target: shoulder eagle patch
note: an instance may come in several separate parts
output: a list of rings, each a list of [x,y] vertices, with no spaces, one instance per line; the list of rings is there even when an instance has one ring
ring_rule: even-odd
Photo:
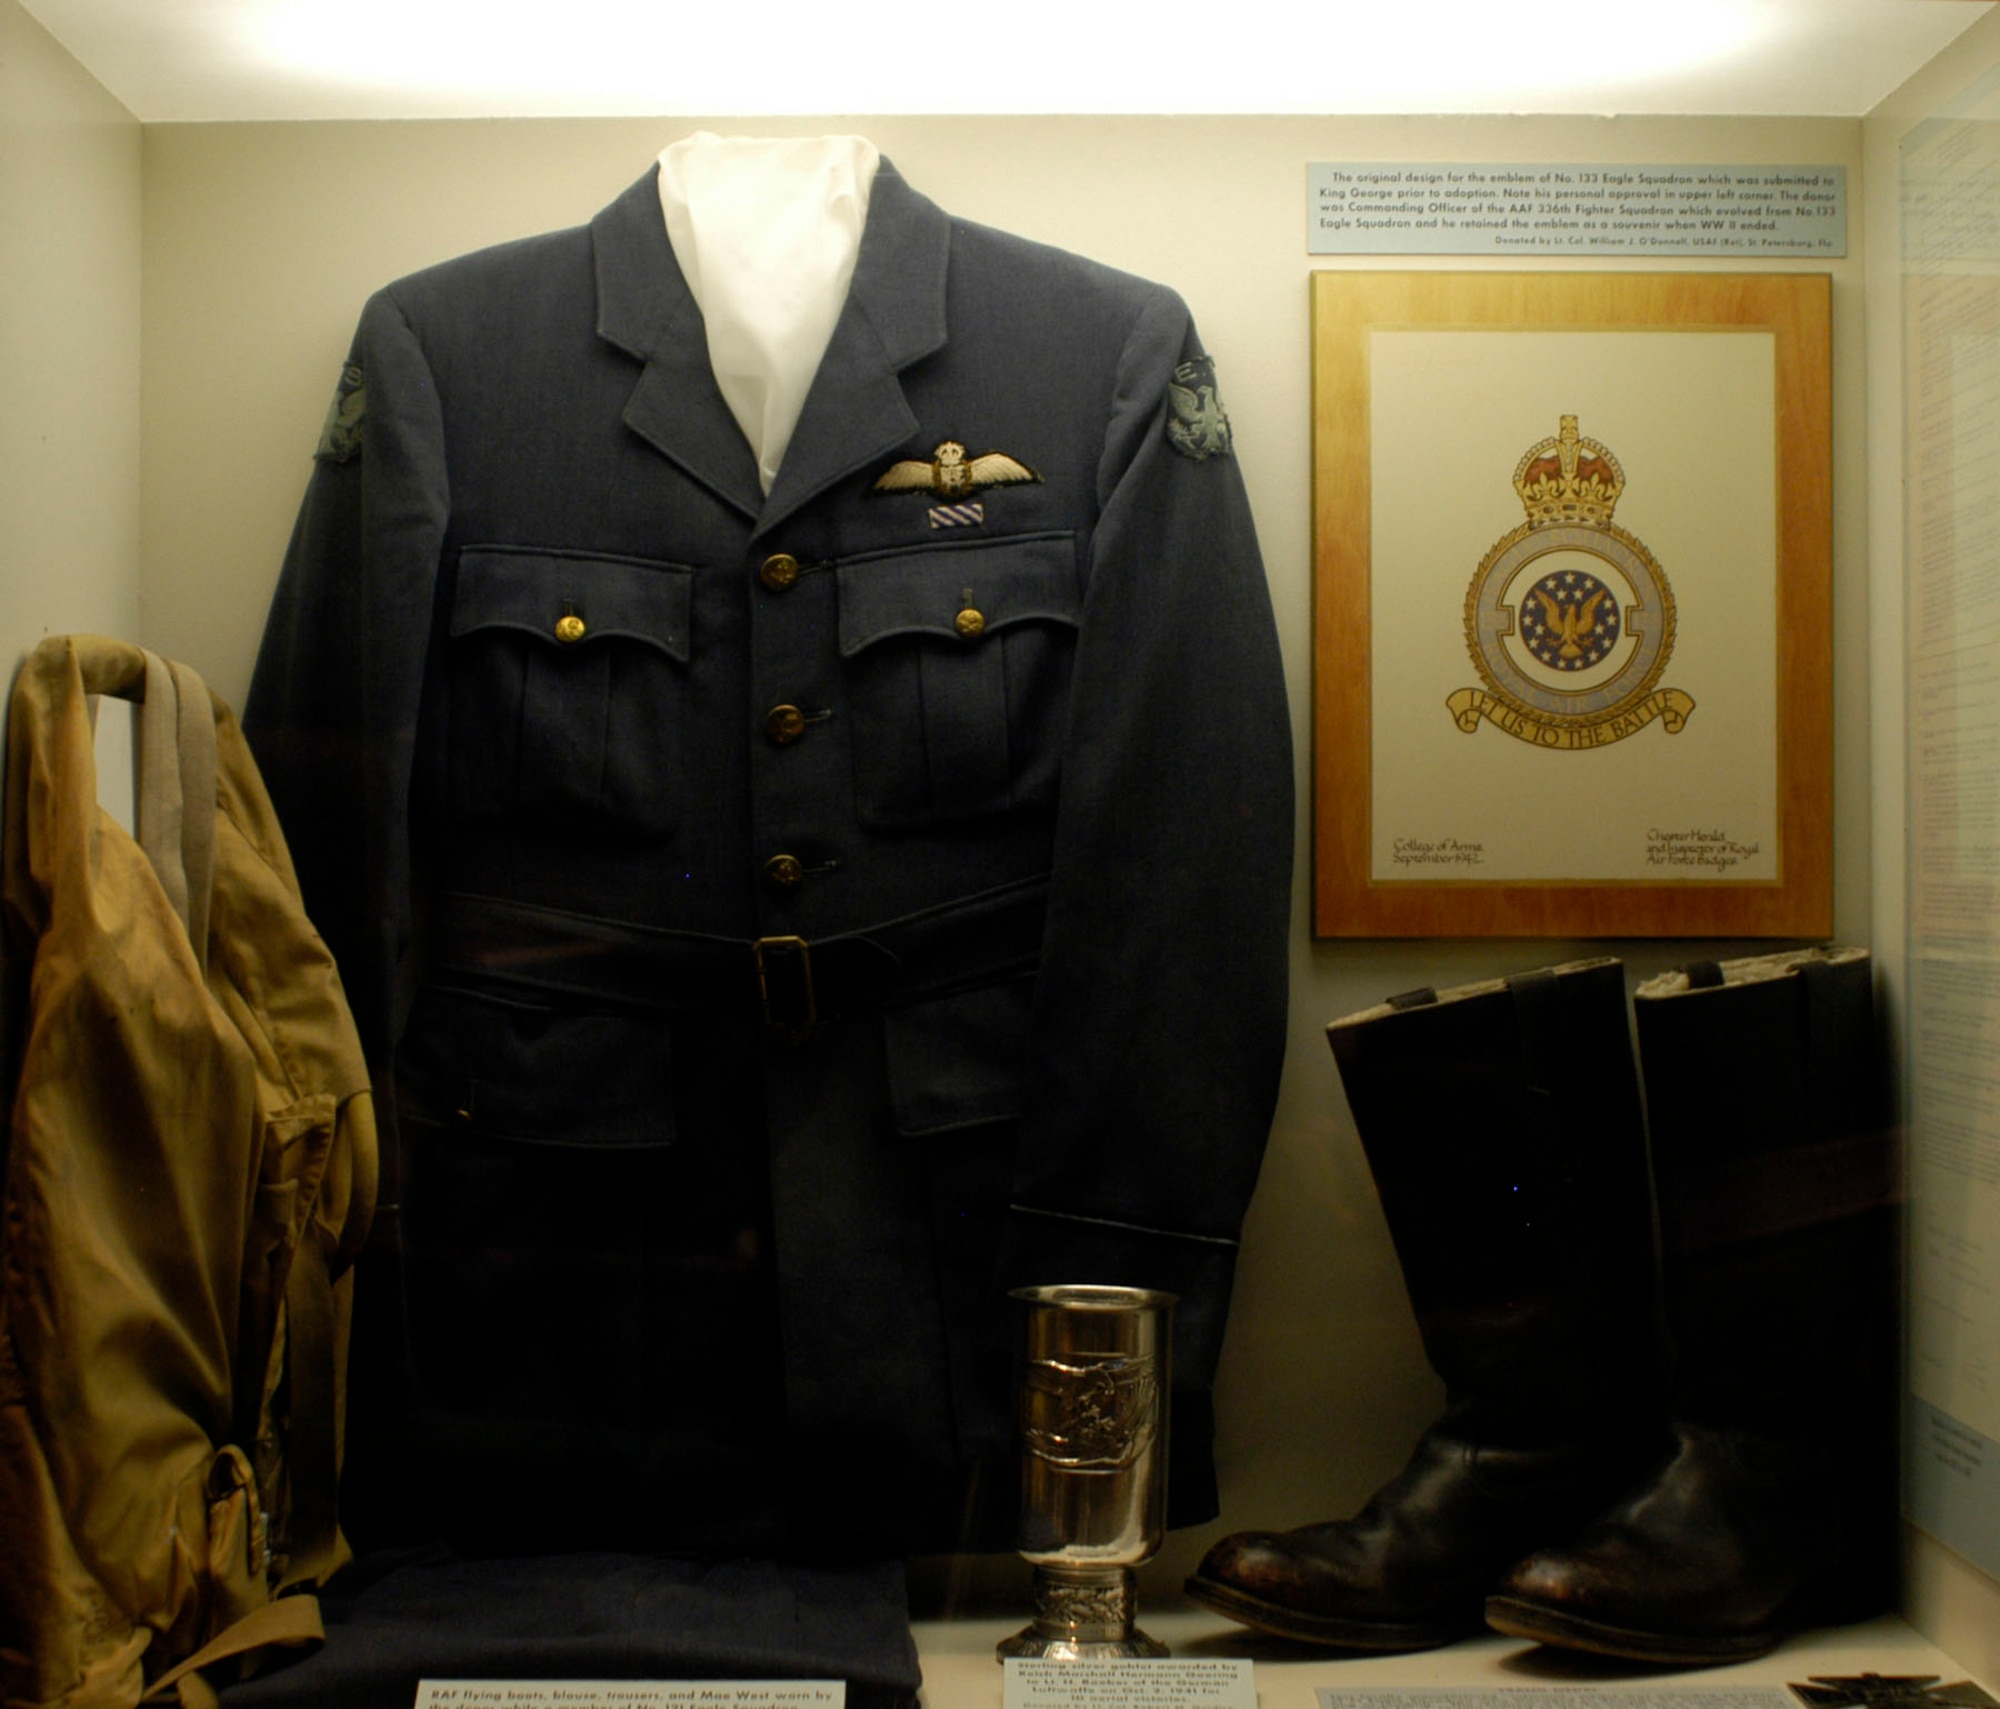
[[[1179,364],[1167,386],[1166,434],[1173,449],[1197,461],[1230,454],[1232,446],[1231,426],[1219,396],[1213,359],[1205,356]]]
[[[335,394],[327,414],[315,455],[319,460],[346,464],[359,456],[362,448],[366,401],[365,373],[359,364],[349,363],[344,366]]]

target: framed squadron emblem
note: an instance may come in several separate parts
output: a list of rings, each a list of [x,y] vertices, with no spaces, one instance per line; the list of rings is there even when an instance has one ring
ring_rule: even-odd
[[[1831,930],[1831,778],[1829,282],[1823,275],[1363,273],[1315,274],[1315,925],[1318,936],[1812,936]]]
[[[1528,449],[1514,470],[1513,483],[1528,519],[1502,537],[1482,559],[1465,599],[1465,636],[1484,686],[1458,690],[1445,701],[1461,731],[1476,733],[1480,718],[1532,745],[1571,750],[1619,740],[1658,718],[1677,734],[1694,708],[1685,692],[1657,687],[1674,643],[1674,604],[1667,579],[1645,544],[1610,520],[1625,483],[1620,463],[1602,443],[1581,438],[1574,415],[1564,415],[1559,433]]]

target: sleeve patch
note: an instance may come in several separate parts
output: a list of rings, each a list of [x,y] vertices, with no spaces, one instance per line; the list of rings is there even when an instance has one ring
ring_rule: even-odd
[[[343,464],[355,460],[361,454],[366,403],[365,373],[359,364],[345,364],[324,423],[315,455],[318,459]]]
[[[1204,356],[1179,364],[1167,386],[1166,434],[1173,449],[1196,461],[1231,454],[1232,442],[1231,428],[1219,395],[1213,358]]]

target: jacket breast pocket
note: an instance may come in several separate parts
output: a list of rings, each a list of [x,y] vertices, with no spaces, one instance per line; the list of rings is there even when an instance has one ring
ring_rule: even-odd
[[[681,817],[693,571],[683,566],[653,561],[485,546],[460,553],[450,621],[450,773],[453,808],[466,819],[520,821],[652,838],[670,835]]]
[[[1081,601],[1074,537],[1066,532],[895,551],[844,560],[837,565],[840,643],[850,700],[857,808],[863,821],[882,828],[916,828],[1054,808]]]

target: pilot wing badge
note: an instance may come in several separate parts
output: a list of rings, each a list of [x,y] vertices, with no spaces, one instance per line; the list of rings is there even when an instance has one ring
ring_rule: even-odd
[[[964,444],[948,439],[936,447],[930,460],[902,459],[890,465],[874,482],[870,494],[922,494],[940,500],[928,511],[932,528],[977,525],[984,521],[984,503],[973,496],[982,488],[1020,484],[1040,484],[1042,477],[1029,466],[1010,455],[995,451],[968,458]]]
[[[1466,596],[1463,621],[1466,644],[1484,684],[1450,693],[1446,704],[1461,731],[1474,734],[1483,719],[1519,740],[1544,749],[1581,750],[1619,741],[1658,721],[1669,735],[1679,733],[1695,706],[1687,693],[1660,685],[1675,639],[1675,604],[1666,576],[1644,543],[1611,520],[1627,479],[1618,459],[1601,442],[1580,436],[1577,416],[1562,415],[1558,434],[1530,447],[1516,466],[1513,483],[1527,519],[1496,542],[1479,565]]]

